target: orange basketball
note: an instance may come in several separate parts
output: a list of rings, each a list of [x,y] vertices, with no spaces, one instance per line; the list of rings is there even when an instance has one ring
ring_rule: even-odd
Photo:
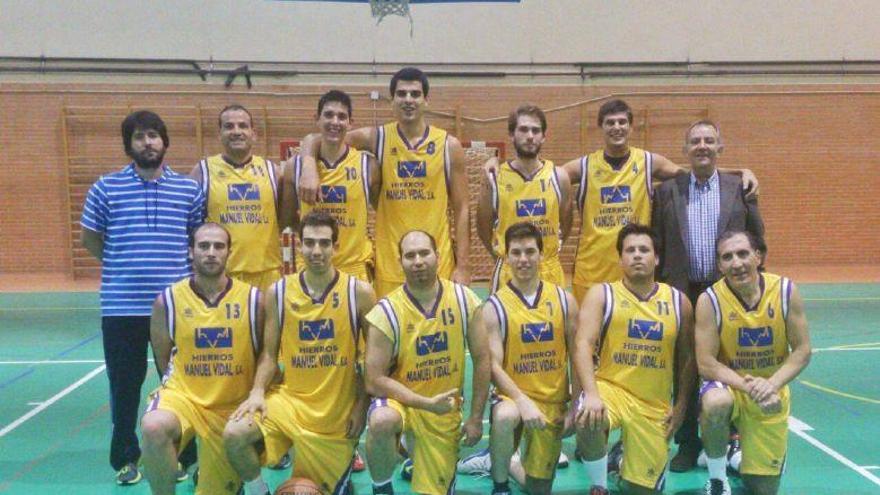
[[[318,485],[313,481],[309,479],[300,477],[292,477],[283,483],[275,490],[274,495],[322,495],[323,493]]]

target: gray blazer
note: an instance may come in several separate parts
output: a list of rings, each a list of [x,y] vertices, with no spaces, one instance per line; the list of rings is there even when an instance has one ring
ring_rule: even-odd
[[[664,182],[655,193],[652,211],[652,227],[660,242],[661,260],[658,269],[659,279],[687,293],[689,281],[689,259],[687,250],[688,228],[687,208],[690,174],[682,174]],[[728,230],[746,230],[760,239],[764,237],[764,225],[760,215],[756,198],[746,199],[743,192],[741,178],[735,175],[719,173],[720,197],[720,211],[717,231],[718,235]],[[720,276],[716,268],[712,278],[717,280]]]

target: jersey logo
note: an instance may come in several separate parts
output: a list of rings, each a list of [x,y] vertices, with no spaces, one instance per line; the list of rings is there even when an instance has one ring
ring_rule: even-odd
[[[303,341],[312,341],[329,339],[333,338],[335,333],[334,322],[332,319],[322,319],[318,320],[299,320],[299,338]]]
[[[416,354],[419,356],[425,356],[434,353],[448,351],[448,335],[446,331],[441,331],[430,335],[419,336],[416,341]]]
[[[432,140],[432,142],[429,142],[426,148],[426,153],[430,155],[433,155],[435,151],[435,144]]]
[[[427,176],[427,166],[425,161],[398,161],[397,174],[399,178],[423,178]]]
[[[773,343],[773,336],[772,329],[768,326],[754,328],[750,327],[740,327],[738,333],[738,345],[746,347],[762,347],[771,346]]]
[[[535,323],[526,323],[521,325],[521,339],[523,343],[549,342],[553,340],[554,336],[553,329],[553,324],[550,322],[537,322]]]
[[[609,204],[626,203],[631,201],[631,196],[630,187],[627,185],[623,185],[619,186],[614,186],[602,187],[600,190],[600,200],[602,204]]]
[[[644,340],[662,341],[663,336],[663,323],[661,322],[651,320],[631,319],[630,318],[628,328],[628,337]]]
[[[346,203],[347,199],[347,194],[346,187],[342,185],[333,186],[331,185],[321,185],[321,202],[324,203],[339,204]]]
[[[526,217],[546,215],[546,202],[542,197],[537,199],[528,199],[516,200],[516,213],[517,217]]]
[[[230,327],[203,327],[196,329],[195,336],[195,348],[200,349],[232,348],[232,332]]]
[[[243,183],[239,183],[235,184],[228,184],[228,201],[251,201],[260,200],[260,191],[257,184]]]

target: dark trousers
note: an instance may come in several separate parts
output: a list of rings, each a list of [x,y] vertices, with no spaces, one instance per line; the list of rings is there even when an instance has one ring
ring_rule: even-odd
[[[699,403],[699,384],[697,383],[688,399],[687,408],[685,418],[681,426],[675,435],[675,440],[681,450],[697,453],[702,449],[702,445],[699,435],[699,423],[698,419],[700,410]],[[691,303],[693,308],[696,308],[696,302],[700,294],[713,284],[709,282],[689,282],[686,294]]]
[[[141,453],[136,432],[136,428],[140,410],[140,401],[147,368],[147,349],[150,339],[149,316],[122,316],[120,317],[102,317],[102,326],[104,353],[110,387],[111,418],[113,426],[110,453],[110,463],[114,470],[118,470],[129,463],[138,462]],[[185,467],[195,463],[197,459],[195,442],[190,442],[180,454],[179,459]]]
[[[147,367],[147,349],[150,335],[149,328],[150,316],[107,316],[102,318],[103,348],[110,388],[110,400],[112,423],[112,434],[110,450],[110,463],[114,470],[119,470],[128,463],[137,462],[141,453],[136,432],[142,388],[145,379]]]

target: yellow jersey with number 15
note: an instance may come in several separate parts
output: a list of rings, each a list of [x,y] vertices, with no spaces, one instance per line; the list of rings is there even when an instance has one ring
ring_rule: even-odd
[[[256,366],[258,289],[230,277],[225,290],[213,305],[198,293],[192,278],[187,278],[165,289],[163,293],[167,324],[173,345],[170,362],[162,381],[164,387],[186,394],[196,405],[207,408],[222,408],[235,407],[247,397],[252,386]]]

